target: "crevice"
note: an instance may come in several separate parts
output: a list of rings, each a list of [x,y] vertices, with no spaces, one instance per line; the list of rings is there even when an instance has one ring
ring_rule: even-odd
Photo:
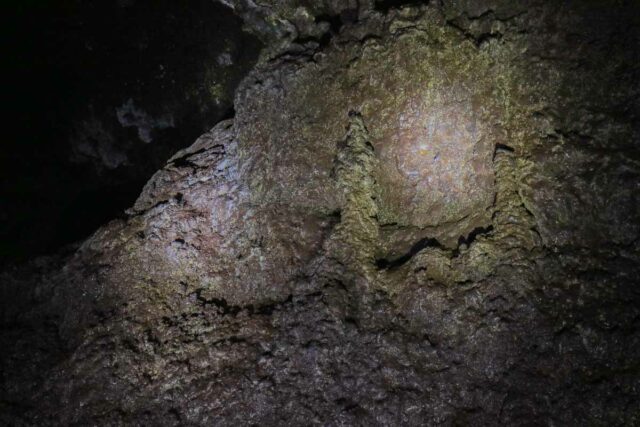
[[[446,21],[447,25],[459,32],[467,39],[472,42],[473,42],[476,47],[479,48],[485,43],[493,39],[501,39],[503,35],[500,33],[492,33],[490,32],[478,34],[474,34],[467,29],[455,22],[455,20]]]
[[[284,300],[262,305],[245,305],[247,306],[233,305],[229,304],[226,299],[213,297],[214,298],[205,298],[202,294],[203,289],[199,289],[195,291],[196,299],[205,307],[211,305],[217,308],[219,313],[224,316],[227,315],[235,316],[242,311],[247,311],[249,315],[264,315],[268,316],[272,315],[275,310],[285,304],[293,302],[293,295],[291,294]]]
[[[127,216],[131,218],[144,215],[145,214],[157,208],[167,204],[170,203],[170,199],[166,199],[157,202],[151,206],[147,208],[140,210],[136,210],[133,208],[127,211],[126,212]]]
[[[184,167],[198,168],[199,166],[192,162],[189,158],[195,155],[205,152],[204,147],[194,152],[191,152],[181,157],[173,159],[169,164],[175,167],[181,168]]]
[[[165,199],[157,202],[153,205],[147,208],[141,210],[137,210],[133,208],[130,209],[125,212],[126,217],[131,218],[140,216],[145,214],[161,206],[169,204],[173,200],[179,204],[183,203],[183,197],[184,197],[182,193],[178,192],[173,197],[169,199]],[[145,237],[144,233],[141,235],[137,232],[138,237],[143,238]]]
[[[502,144],[498,143],[499,144],[496,144],[495,152],[504,151],[505,151],[509,153],[513,153],[515,150],[514,148],[506,144]]]
[[[499,40],[504,36],[500,33],[482,33],[475,37],[475,43],[477,47],[480,47],[485,43],[491,40]]]
[[[377,259],[375,263],[379,270],[388,270],[397,269],[408,262],[418,253],[424,249],[431,247],[445,250],[443,245],[436,239],[427,237],[422,239],[413,245],[408,252],[401,256],[391,260],[383,258]]]
[[[412,246],[408,252],[403,255],[391,260],[386,258],[380,258],[376,259],[375,264],[379,270],[392,270],[400,267],[408,262],[418,253],[424,249],[431,247],[446,250],[446,248],[436,239],[427,237],[420,240]],[[478,236],[485,235],[491,233],[494,229],[493,224],[486,227],[477,227],[470,232],[467,236],[460,236],[458,240],[458,246],[451,253],[454,258],[459,255],[461,246],[464,245],[469,246],[476,240]]]
[[[481,235],[485,235],[493,231],[494,228],[491,224],[487,227],[477,227],[470,232],[466,237],[460,236],[458,240],[458,248],[463,244],[468,246],[475,241],[477,237]]]
[[[474,242],[478,236],[486,235],[493,231],[494,229],[493,225],[490,225],[486,227],[477,227],[470,232],[467,236],[460,236],[458,240],[458,244],[457,248],[453,250],[452,255],[454,258],[459,256],[462,245],[470,246]]]
[[[335,404],[342,407],[343,412],[347,412],[361,408],[359,404],[354,402],[347,398],[342,397],[334,400]]]
[[[272,315],[275,310],[285,304],[291,303],[293,300],[293,296],[291,293],[285,300],[269,304],[259,305],[258,306],[254,305],[247,306],[247,309],[250,315],[264,315],[268,316]]]
[[[302,45],[311,42],[318,43],[318,50],[321,50],[328,46],[333,38],[334,37],[339,34],[344,25],[354,23],[358,21],[358,13],[357,9],[347,9],[336,15],[324,14],[318,15],[315,19],[315,23],[318,24],[325,22],[329,24],[329,29],[320,36],[304,36],[296,38],[294,42]]]
[[[374,10],[386,14],[392,9],[401,9],[408,6],[412,6],[427,5],[429,2],[429,0],[376,0],[374,6]]]
[[[315,18],[315,22],[318,23],[327,22],[330,26],[330,32],[337,34],[339,33],[344,23],[342,18],[340,14],[336,15],[323,14],[319,15]]]
[[[195,291],[196,298],[205,306],[212,305],[216,307],[221,315],[230,315],[235,316],[242,310],[242,306],[231,305],[223,298],[207,298],[202,295],[203,289],[199,289]]]
[[[333,36],[330,30],[318,38],[314,36],[300,37],[296,38],[293,42],[302,45],[309,43],[318,43],[318,50],[321,50],[328,46]],[[280,58],[279,56],[274,59]]]
[[[494,151],[494,160],[497,153],[501,152],[514,153],[515,149],[512,147],[505,144],[499,143],[498,142],[495,146]]]

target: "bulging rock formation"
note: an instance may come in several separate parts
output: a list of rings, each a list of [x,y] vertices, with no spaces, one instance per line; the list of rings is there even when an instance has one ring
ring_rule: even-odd
[[[338,13],[340,26],[290,39],[281,35],[241,84],[235,96],[235,118],[221,122],[171,159],[147,184],[125,218],[105,225],[72,254],[38,260],[3,275],[2,421],[9,424],[68,425],[634,425],[640,422],[640,340],[638,152],[640,146],[637,6],[555,2],[484,2],[398,5],[390,2],[357,2]],[[311,16],[315,26],[329,18],[298,3],[293,13],[268,7],[281,20],[259,21],[258,34],[271,21],[296,26],[292,16]],[[223,2],[247,14],[252,2]]]

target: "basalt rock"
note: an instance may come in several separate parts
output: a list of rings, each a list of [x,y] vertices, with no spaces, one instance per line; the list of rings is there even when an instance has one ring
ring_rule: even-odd
[[[634,425],[640,422],[640,314],[638,225],[639,63],[637,7],[553,2],[478,2],[396,6],[377,2],[324,43],[294,43],[273,57],[267,55],[243,81],[235,96],[235,118],[221,122],[171,159],[148,183],[126,217],[104,226],[64,260],[54,259],[27,274],[5,275],[3,301],[27,300],[29,304],[4,303],[2,420],[8,424],[300,425]]]

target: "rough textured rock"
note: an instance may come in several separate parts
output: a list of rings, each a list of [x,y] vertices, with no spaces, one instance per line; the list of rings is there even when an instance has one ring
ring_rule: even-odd
[[[47,260],[23,273],[4,274],[3,301],[27,301],[3,305],[1,420],[9,424],[292,425],[637,425],[640,421],[640,314],[638,224],[639,60],[638,6],[624,3],[611,7],[593,3],[494,1],[382,7],[390,2],[372,3],[324,43],[297,43],[260,63],[242,83],[236,95],[234,120],[224,121],[174,156],[147,184],[126,218],[105,225],[65,260]]]

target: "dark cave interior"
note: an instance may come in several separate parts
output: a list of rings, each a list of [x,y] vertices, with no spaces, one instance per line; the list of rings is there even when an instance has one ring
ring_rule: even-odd
[[[317,0],[27,0],[7,4],[7,133],[0,160],[0,426],[158,425],[163,426],[237,425],[410,426],[551,425],[640,426],[640,3],[634,0]]]
[[[9,50],[6,62],[9,67],[8,108],[9,137],[5,137],[2,157],[0,198],[3,202],[0,259],[3,263],[53,252],[62,246],[85,238],[107,221],[122,216],[125,209],[132,205],[146,182],[172,154],[188,145],[219,121],[233,114],[233,93],[241,78],[256,61],[261,42],[241,30],[242,23],[228,8],[208,0],[190,2],[189,6],[170,1],[45,1],[9,2]],[[150,142],[140,139],[139,129],[150,132]],[[134,107],[118,119],[118,111],[129,105]],[[165,116],[172,123],[165,127],[156,121]],[[122,124],[132,114],[129,125]]]

